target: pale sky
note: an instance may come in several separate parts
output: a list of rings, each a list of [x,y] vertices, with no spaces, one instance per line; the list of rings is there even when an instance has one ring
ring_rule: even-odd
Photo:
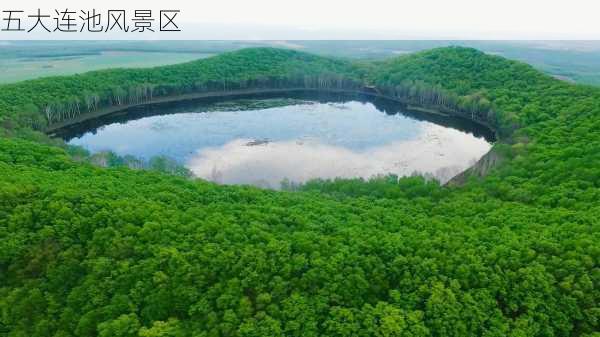
[[[421,0],[287,0],[204,0],[200,1],[166,0],[161,1],[125,0],[84,1],[78,0],[2,0],[0,10],[25,10],[25,15],[34,14],[39,7],[43,13],[54,14],[54,9],[95,10],[105,12],[109,9],[125,9],[132,12],[136,9],[152,9],[157,17],[159,9],[178,9],[182,11],[175,21],[183,31],[175,33],[137,34],[126,33],[115,36],[59,33],[41,34],[14,32],[0,32],[0,39],[104,39],[108,38],[129,39],[147,38],[152,39],[330,39],[600,39],[600,1],[594,0]],[[1,21],[3,28],[7,22]]]

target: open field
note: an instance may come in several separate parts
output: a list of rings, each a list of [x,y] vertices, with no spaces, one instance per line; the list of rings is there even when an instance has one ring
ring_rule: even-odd
[[[109,68],[124,67],[130,68],[147,67],[180,63],[202,58],[211,55],[202,53],[180,53],[158,52],[128,51],[108,51],[103,52],[75,55],[36,57],[0,58],[0,83],[8,83],[40,77],[75,74],[93,70],[97,70]]]

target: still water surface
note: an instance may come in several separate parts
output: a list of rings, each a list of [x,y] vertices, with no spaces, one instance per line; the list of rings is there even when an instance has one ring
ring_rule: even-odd
[[[282,180],[287,179],[294,182],[303,182],[313,178],[358,177],[366,178],[382,174],[410,175],[416,172],[434,177],[445,182],[471,165],[490,149],[492,137],[488,131],[467,122],[449,118],[421,115],[404,111],[390,102],[374,102],[355,97],[308,97],[285,98],[262,97],[209,102],[203,101],[135,108],[112,116],[82,124],[64,132],[63,136],[70,144],[82,146],[92,152],[111,151],[121,155],[129,154],[146,159],[160,155],[167,156],[186,166],[198,177],[225,184],[252,184],[265,187],[277,188]]]

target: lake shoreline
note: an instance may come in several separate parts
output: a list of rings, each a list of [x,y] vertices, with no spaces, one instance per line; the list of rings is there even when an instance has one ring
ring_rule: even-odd
[[[165,103],[169,103],[207,98],[231,97],[262,94],[273,94],[290,92],[291,93],[296,92],[335,93],[361,95],[388,100],[402,104],[409,111],[446,117],[454,117],[464,119],[472,122],[488,129],[494,134],[496,139],[499,139],[497,130],[489,124],[482,121],[467,118],[456,112],[447,109],[433,108],[417,106],[403,100],[386,95],[383,95],[373,91],[340,89],[292,88],[284,88],[282,89],[247,89],[224,91],[216,91],[161,97],[142,102],[136,103],[119,105],[100,109],[93,112],[84,113],[73,118],[49,125],[45,128],[44,132],[50,136],[54,136],[55,132],[61,129],[94,119],[132,108]]]
[[[379,98],[398,103],[403,105],[407,111],[431,116],[435,116],[447,118],[457,118],[472,122],[491,131],[495,138],[494,142],[500,139],[498,131],[493,127],[485,122],[468,118],[455,111],[447,109],[418,106],[396,98],[380,94],[376,91],[337,89],[293,88],[285,88],[283,89],[248,89],[225,91],[196,93],[161,97],[138,103],[128,104],[115,106],[98,110],[94,112],[82,114],[74,118],[53,124],[46,128],[45,133],[51,136],[56,136],[58,131],[91,120],[126,110],[130,108],[148,106],[158,104],[180,102],[208,98],[221,98],[241,96],[239,97],[261,94],[277,94],[305,92],[343,94],[362,95],[374,98]],[[468,172],[482,164],[481,162],[495,150],[492,144],[492,148],[473,165],[467,168],[447,181],[444,185],[460,185],[466,181],[464,175]]]
[[[268,104],[281,95],[258,95],[248,99],[221,99],[170,103],[130,109],[71,127],[62,135],[71,145],[82,146],[93,154],[111,150],[118,156],[132,156],[146,162],[162,157],[184,166],[200,179],[227,184],[246,184],[276,188],[286,178],[295,183],[303,183],[313,179],[357,178],[369,179],[375,176],[388,174],[407,176],[416,172],[435,178],[444,183],[484,155],[490,149],[490,143],[482,133],[484,128],[472,123],[452,124],[458,119],[435,118],[406,111],[404,106],[388,101],[355,95],[302,93],[287,93],[285,101],[292,104]]]

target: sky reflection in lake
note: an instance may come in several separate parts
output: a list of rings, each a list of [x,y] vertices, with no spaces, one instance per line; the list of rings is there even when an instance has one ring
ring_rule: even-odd
[[[93,152],[111,150],[121,155],[129,154],[147,159],[157,155],[166,155],[186,165],[199,177],[225,184],[253,184],[276,189],[284,178],[298,183],[314,178],[355,177],[369,177],[380,174],[408,175],[417,172],[432,174],[443,182],[465,169],[489,150],[490,145],[486,140],[452,128],[414,119],[401,114],[389,115],[380,111],[371,103],[350,101],[342,103],[305,102],[301,104],[244,111],[211,111],[198,113],[193,111],[147,117],[120,123],[110,124],[70,140],[70,144],[81,145]]]

